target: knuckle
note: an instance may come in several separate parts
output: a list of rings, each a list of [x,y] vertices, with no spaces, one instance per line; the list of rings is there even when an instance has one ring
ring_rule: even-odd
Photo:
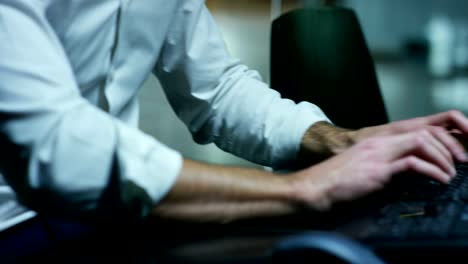
[[[428,129],[420,129],[422,130],[418,131],[418,135],[423,139],[426,139],[430,137],[431,135]]]
[[[417,158],[413,156],[409,157],[405,160],[406,169],[407,168],[415,168],[417,165]]]
[[[449,113],[448,114],[447,119],[450,119],[451,121],[459,119],[465,118],[465,116],[461,111],[457,110],[451,110],[447,112]]]
[[[420,148],[425,146],[425,137],[423,135],[419,134],[413,138],[413,143],[416,148]]]
[[[449,116],[454,117],[458,117],[464,115],[458,110],[451,110],[448,112]]]

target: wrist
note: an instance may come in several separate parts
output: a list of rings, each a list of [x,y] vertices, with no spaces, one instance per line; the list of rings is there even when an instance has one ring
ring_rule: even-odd
[[[311,209],[315,211],[323,212],[329,210],[332,205],[332,200],[330,196],[330,192],[331,186],[328,186],[328,182],[324,181],[320,181],[318,177],[312,178],[309,176],[316,173],[311,171],[315,169],[312,166],[311,168],[304,170],[299,171],[288,177],[290,181],[291,190],[289,199],[290,203],[298,205],[298,208],[304,208]]]
[[[354,144],[357,136],[355,131],[334,126],[326,122],[318,122],[313,125],[307,130],[302,138],[298,155],[298,162],[303,165],[308,165],[312,163],[317,163],[342,152]]]

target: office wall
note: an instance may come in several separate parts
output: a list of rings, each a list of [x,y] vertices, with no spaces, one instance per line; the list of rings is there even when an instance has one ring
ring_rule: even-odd
[[[374,0],[370,1],[354,0],[343,0],[344,4],[354,9],[359,17],[367,41],[374,55],[381,87],[391,120],[397,120],[434,113],[447,110],[456,109],[468,114],[468,39],[468,2],[464,0]],[[433,21],[437,21],[438,29],[429,33],[429,25],[435,25]],[[438,44],[434,43],[431,39],[437,39]],[[394,61],[386,61],[389,56]]]
[[[357,0],[344,0],[344,4],[355,9],[360,19],[367,38],[372,49],[377,50],[382,50],[390,52],[398,52],[401,48],[403,42],[408,39],[421,38],[425,37],[425,31],[431,18],[442,15],[449,17],[454,23],[468,23],[468,2],[465,0],[376,0],[369,1]]]

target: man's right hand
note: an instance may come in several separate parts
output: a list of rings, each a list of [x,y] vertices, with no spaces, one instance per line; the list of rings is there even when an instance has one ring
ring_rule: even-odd
[[[453,110],[432,115],[397,121],[383,125],[362,128],[357,130],[351,130],[338,127],[326,122],[319,122],[312,125],[305,133],[301,142],[298,158],[298,165],[301,167],[307,166],[341,153],[355,144],[373,137],[391,136],[425,130],[433,135],[451,154],[457,161],[464,162],[468,161],[466,150],[468,146],[468,119],[463,113]]]
[[[297,172],[291,178],[294,186],[297,200],[308,205],[317,210],[327,210],[336,202],[353,200],[382,189],[391,179],[393,175],[407,171],[413,171],[447,184],[455,175],[452,155],[444,144],[431,133],[423,129],[418,131],[378,137],[372,137],[365,139],[343,152],[319,164]]]

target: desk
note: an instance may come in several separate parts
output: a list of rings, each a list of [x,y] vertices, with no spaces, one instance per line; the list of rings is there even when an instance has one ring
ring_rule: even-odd
[[[358,227],[380,227],[371,217],[380,210],[375,207],[366,207],[370,204],[364,203],[350,204],[326,214],[321,214],[310,212],[290,216],[241,221],[234,223],[219,225],[212,225],[208,224],[200,225],[191,224],[185,225],[179,225],[175,222],[155,223],[155,230],[169,230],[167,234],[168,238],[162,238],[166,242],[156,255],[165,263],[211,264],[232,263],[272,263],[271,256],[273,247],[281,240],[289,236],[306,232],[319,230],[332,231],[344,234],[352,238],[359,239],[361,235],[358,231],[372,230]],[[444,261],[450,258],[450,263],[465,263],[468,246],[468,240],[464,239],[449,245],[447,241],[453,242],[451,237],[444,240],[433,240],[435,243],[419,238],[400,245],[398,240],[380,241],[378,245],[374,243],[366,244],[371,248],[388,263],[414,263],[424,261],[431,263]],[[155,234],[161,234],[164,232],[156,231]],[[454,261],[459,258],[461,262]]]
[[[202,263],[207,264],[216,263],[271,263],[270,256],[275,245],[282,239],[291,235],[314,230],[332,230],[334,226],[349,220],[345,217],[337,217],[338,213],[322,214],[314,212],[306,212],[289,216],[266,218],[261,218],[253,220],[244,220],[226,224],[192,224],[169,221],[155,221],[149,225],[152,233],[166,241],[156,254],[158,259],[165,263]]]

